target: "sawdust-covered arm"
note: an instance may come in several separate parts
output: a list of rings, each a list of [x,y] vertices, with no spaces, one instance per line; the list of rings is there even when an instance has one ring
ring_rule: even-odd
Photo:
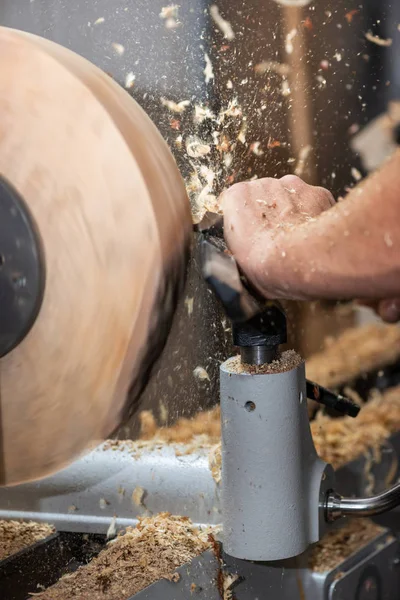
[[[238,184],[223,194],[223,201],[226,239],[242,269],[253,283],[266,297],[303,299],[320,298],[355,298],[374,299],[400,296],[400,150],[382,168],[351,191],[343,201],[336,203],[326,189],[307,185],[295,176],[286,176],[279,180],[266,179]]]

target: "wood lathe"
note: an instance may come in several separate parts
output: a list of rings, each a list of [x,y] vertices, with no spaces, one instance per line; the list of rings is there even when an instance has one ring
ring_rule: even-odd
[[[61,470],[75,458],[110,435],[127,417],[138,410],[140,395],[166,339],[184,279],[192,229],[190,209],[182,179],[167,146],[146,114],[111,78],[79,56],[51,42],[19,31],[0,28],[0,202],[2,235],[0,240],[1,330],[1,455],[0,484],[8,486],[3,497],[14,508],[11,517],[45,518],[55,523],[58,529],[97,535],[104,533],[104,519],[84,510],[85,504],[62,510],[45,499],[67,496],[71,489],[85,488],[82,497],[93,507],[93,490],[106,489],[109,499],[118,492],[108,484],[111,470],[142,481],[147,476],[155,497],[166,499],[166,481],[174,480],[177,495],[189,484],[202,483],[207,518],[216,505],[223,522],[222,542],[225,563],[243,584],[237,598],[262,598],[267,588],[277,598],[297,598],[299,570],[306,571],[303,584],[310,598],[325,598],[328,584],[337,591],[351,590],[352,598],[388,598],[399,582],[393,570],[399,543],[384,530],[349,573],[362,575],[357,579],[312,577],[304,566],[309,546],[316,543],[335,519],[344,516],[372,516],[400,504],[399,485],[370,498],[343,498],[333,491],[336,485],[332,468],[317,457],[311,438],[306,405],[307,394],[356,417],[354,404],[306,381],[302,359],[294,357],[285,362],[277,347],[286,341],[286,320],[279,308],[259,301],[243,283],[233,258],[221,250],[217,221],[197,228],[202,238],[202,268],[204,277],[222,303],[234,327],[234,341],[241,351],[241,358],[228,359],[221,367],[222,458],[222,493],[204,473],[204,456],[197,465],[184,457],[178,484],[171,473],[179,459],[168,454],[146,456],[146,461],[128,464],[124,452],[112,459],[103,448]],[[141,592],[141,598],[185,598],[195,581],[201,598],[220,597],[214,574],[223,559],[209,553],[178,574],[173,590],[162,580],[154,590]],[[368,580],[361,571],[366,558],[376,561]],[[132,516],[122,509],[121,527],[129,524]],[[177,507],[171,492],[165,510]],[[198,506],[191,496],[194,519]],[[33,481],[55,473],[41,482]]]

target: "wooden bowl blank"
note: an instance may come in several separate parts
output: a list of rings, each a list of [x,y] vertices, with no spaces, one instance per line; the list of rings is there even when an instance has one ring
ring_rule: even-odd
[[[22,196],[36,223],[43,245],[46,276],[44,299],[38,318],[28,335],[18,347],[0,361],[0,484],[14,484],[44,476],[64,466],[88,447],[110,435],[127,414],[136,409],[138,396],[166,339],[178,294],[183,282],[191,229],[190,209],[183,182],[171,154],[154,125],[134,100],[107,75],[81,57],[52,42],[18,31],[0,28],[0,172]]]

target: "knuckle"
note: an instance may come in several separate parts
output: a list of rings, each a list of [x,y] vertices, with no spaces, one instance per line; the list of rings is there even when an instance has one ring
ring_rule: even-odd
[[[335,203],[335,199],[330,191],[323,187],[317,186],[315,189],[318,191],[319,197],[321,200],[331,206]]]
[[[285,184],[286,185],[290,185],[294,187],[298,187],[302,186],[307,185],[301,178],[296,175],[292,174],[288,174],[280,178],[281,183]]]

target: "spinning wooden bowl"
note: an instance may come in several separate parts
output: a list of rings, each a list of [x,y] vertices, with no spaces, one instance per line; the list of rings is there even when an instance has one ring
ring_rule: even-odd
[[[183,284],[191,230],[190,209],[183,182],[170,151],[151,121],[134,100],[107,75],[84,59],[59,45],[23,32],[0,27],[0,177],[18,194],[32,218],[41,248],[44,293],[36,320],[22,342],[0,360],[0,484],[10,485],[44,476],[62,467],[93,444],[110,435],[126,417],[137,409],[139,395],[166,340],[178,296]]]

